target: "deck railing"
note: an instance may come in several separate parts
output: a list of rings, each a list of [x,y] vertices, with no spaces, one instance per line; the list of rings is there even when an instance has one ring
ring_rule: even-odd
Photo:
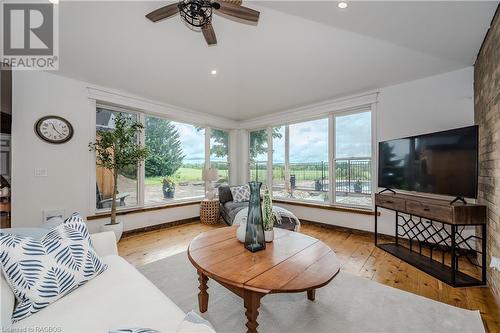
[[[337,159],[335,165],[335,171],[336,181],[335,188],[337,192],[366,194],[370,194],[372,186],[371,159]],[[308,191],[325,192],[329,191],[329,163],[321,160],[320,162],[294,163],[289,164],[289,185],[292,189],[296,189]],[[264,161],[250,162],[250,170],[251,180],[267,182],[267,162]],[[286,175],[284,163],[273,163],[273,188],[284,188]]]

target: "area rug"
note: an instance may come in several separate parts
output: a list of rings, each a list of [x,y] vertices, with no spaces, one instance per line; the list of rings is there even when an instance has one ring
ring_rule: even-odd
[[[349,274],[341,272],[329,285],[317,290],[315,302],[307,301],[306,293],[266,295],[262,300],[258,320],[260,332],[357,332],[392,332],[417,333],[431,332],[435,333],[462,332],[472,333],[484,331],[479,311],[470,311],[451,306]],[[195,309],[198,313],[198,284],[196,271],[188,260],[186,253],[182,253],[143,266],[138,269],[185,312]],[[217,332],[246,332],[246,319],[242,299],[232,293],[211,279],[208,284],[209,301],[208,310],[203,316],[213,324]]]

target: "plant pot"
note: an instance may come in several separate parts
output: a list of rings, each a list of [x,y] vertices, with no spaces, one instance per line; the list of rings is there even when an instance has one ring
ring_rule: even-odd
[[[115,223],[117,224],[106,224],[101,226],[100,230],[101,232],[112,231],[115,233],[116,240],[117,244],[122,235],[123,231],[123,224],[120,222]]]
[[[265,230],[264,233],[265,241],[268,242],[268,243],[273,241],[274,239],[274,229],[270,230]]]
[[[162,189],[163,194],[164,198],[169,199],[173,199],[174,197],[175,190],[175,186],[173,186],[170,184],[163,184]]]

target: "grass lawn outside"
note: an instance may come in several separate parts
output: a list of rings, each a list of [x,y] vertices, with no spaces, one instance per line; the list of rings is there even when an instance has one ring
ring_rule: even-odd
[[[181,167],[179,169],[174,177],[178,183],[182,182],[197,181],[201,181],[202,173],[202,169],[192,168],[185,168]],[[163,177],[145,177],[145,185],[162,185],[162,181]]]

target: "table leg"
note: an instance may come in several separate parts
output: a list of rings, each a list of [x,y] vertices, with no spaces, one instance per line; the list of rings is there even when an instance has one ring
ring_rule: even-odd
[[[206,312],[208,308],[208,302],[209,296],[207,292],[208,286],[207,287],[208,277],[205,275],[200,271],[198,271],[198,280],[200,284],[199,287],[200,293],[199,291],[198,297],[199,307],[199,311],[202,313]]]
[[[260,306],[260,300],[264,295],[253,291],[245,290],[244,293],[244,306],[246,310],[245,314],[247,318],[247,322],[246,325],[247,329],[247,333],[256,333],[258,325],[257,320],[258,314],[258,310]]]
[[[307,297],[310,301],[314,301],[315,299],[315,294],[316,290],[314,289],[310,289],[308,290],[307,291]]]

